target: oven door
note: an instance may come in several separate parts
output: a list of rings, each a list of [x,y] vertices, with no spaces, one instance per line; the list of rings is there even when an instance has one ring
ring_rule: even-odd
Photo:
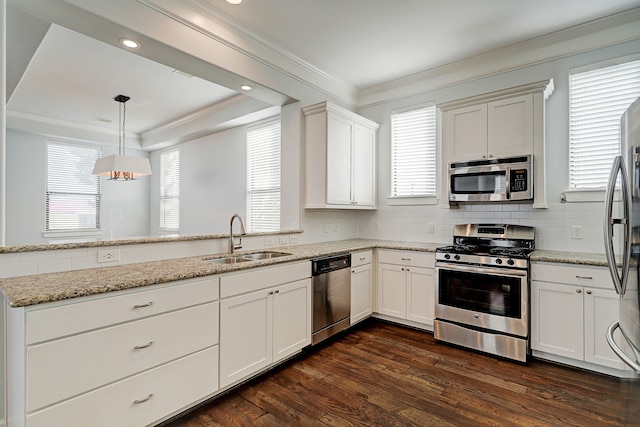
[[[490,330],[523,337],[528,337],[528,304],[529,296],[527,271],[523,270],[494,268],[464,265],[439,262],[436,266],[436,299],[435,314],[436,318],[481,329]]]

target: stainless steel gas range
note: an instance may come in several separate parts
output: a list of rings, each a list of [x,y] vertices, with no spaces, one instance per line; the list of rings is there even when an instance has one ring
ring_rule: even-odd
[[[529,338],[529,288],[529,256],[535,247],[535,231],[533,227],[505,224],[459,224],[454,227],[453,245],[436,249],[436,298],[434,330],[435,339],[526,363],[530,351]]]

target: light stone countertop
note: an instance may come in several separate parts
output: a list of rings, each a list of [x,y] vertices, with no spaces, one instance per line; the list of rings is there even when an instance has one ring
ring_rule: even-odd
[[[368,249],[379,248],[432,252],[444,244],[431,243],[359,239],[346,240],[281,247],[268,248],[263,250],[291,253],[290,255],[269,259],[230,264],[218,264],[202,259],[211,256],[224,257],[225,253],[123,265],[0,279],[0,290],[11,307],[21,307],[122,290],[181,280],[256,268],[270,265]],[[606,266],[606,260],[603,254],[537,250],[531,256],[532,261],[537,261]],[[258,251],[237,252],[239,255]]]
[[[202,259],[213,256],[223,257],[227,254],[213,254],[209,255],[97,268],[0,279],[0,289],[11,307],[21,307],[134,288],[169,282],[266,266],[276,264],[374,248],[405,249],[432,252],[442,244],[382,241],[359,239],[270,248],[264,250],[290,253],[291,255],[269,259],[230,264],[220,264]],[[258,251],[237,252],[238,255]]]

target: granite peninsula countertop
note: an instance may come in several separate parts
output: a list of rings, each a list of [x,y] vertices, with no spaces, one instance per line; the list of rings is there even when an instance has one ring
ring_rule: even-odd
[[[432,252],[442,244],[432,243],[358,239],[347,240],[268,248],[263,250],[283,252],[292,254],[276,258],[229,264],[220,264],[202,259],[209,257],[225,257],[225,253],[123,265],[16,277],[0,279],[0,290],[11,307],[21,307],[122,290],[130,289],[168,282],[231,272],[343,253],[378,248]],[[606,258],[601,254],[540,250],[536,250],[530,259],[537,261],[606,266]],[[259,252],[259,250],[237,252],[241,254]]]
[[[430,243],[381,241],[377,240],[353,239],[348,240],[279,247],[270,247],[264,250],[290,253],[290,255],[269,259],[230,264],[220,264],[204,260],[207,257],[225,257],[225,253],[122,265],[0,279],[0,289],[11,307],[21,307],[122,290],[187,279],[242,270],[342,253],[375,248],[403,249],[432,252],[441,244]],[[240,254],[259,252],[255,250],[236,252]]]

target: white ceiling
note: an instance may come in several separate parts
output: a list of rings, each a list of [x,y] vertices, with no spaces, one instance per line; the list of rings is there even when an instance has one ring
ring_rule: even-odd
[[[640,6],[640,0],[324,0],[246,0],[238,6],[229,5],[223,0],[191,0],[221,17],[233,28],[288,55],[297,57],[319,70],[358,89],[363,89],[559,30]],[[120,93],[130,97],[127,107],[127,130],[140,133],[158,127],[235,95],[234,91],[195,77],[190,78],[174,73],[173,69],[58,26],[52,25],[28,65],[8,103],[7,110],[33,114],[89,125],[117,128],[117,104],[112,98]],[[21,23],[9,21],[7,39],[9,44],[20,40],[15,32]],[[8,67],[13,60],[9,53],[22,51],[8,48]],[[112,120],[111,125],[96,119]]]

